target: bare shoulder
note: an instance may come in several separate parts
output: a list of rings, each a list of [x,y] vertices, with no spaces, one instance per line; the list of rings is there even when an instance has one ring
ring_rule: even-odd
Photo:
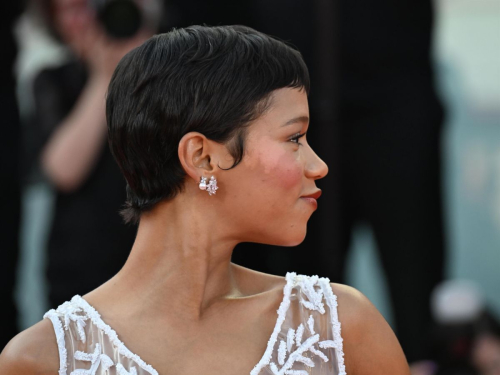
[[[378,320],[380,315],[378,311],[364,294],[355,288],[342,284],[330,283],[333,293],[337,296],[338,306],[338,311],[339,319],[342,325],[343,336],[349,334],[351,340],[358,340],[363,334],[363,329],[367,321]]]
[[[52,324],[47,318],[20,333],[9,342],[0,355],[0,374],[5,375],[57,375],[59,368],[59,356],[57,344]]]
[[[356,289],[346,285],[331,283],[333,293],[337,296],[339,320],[341,324],[341,334],[343,338],[343,345],[345,358],[346,372],[350,375],[380,375],[384,374],[405,375],[410,375],[409,367],[401,347],[392,329],[376,308],[365,295]]]

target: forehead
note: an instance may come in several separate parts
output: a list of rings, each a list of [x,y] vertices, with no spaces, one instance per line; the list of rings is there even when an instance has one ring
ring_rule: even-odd
[[[283,88],[274,91],[271,96],[269,106],[265,113],[254,123],[255,127],[270,131],[281,128],[294,119],[300,118],[303,119],[309,117],[309,110],[307,96],[305,90],[293,88]]]

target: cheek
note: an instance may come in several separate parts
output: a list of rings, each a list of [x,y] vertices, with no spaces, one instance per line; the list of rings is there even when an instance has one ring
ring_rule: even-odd
[[[261,175],[262,182],[273,185],[274,189],[279,186],[279,194],[283,190],[295,190],[300,189],[302,178],[302,170],[299,162],[293,150],[287,150],[286,147],[268,147],[267,150],[259,153],[256,159],[255,165]]]
[[[301,186],[302,176],[302,172],[299,164],[295,158],[291,157],[291,155],[284,155],[276,160],[277,162],[272,170],[272,174],[277,181],[277,183],[282,189],[291,190],[297,190]]]

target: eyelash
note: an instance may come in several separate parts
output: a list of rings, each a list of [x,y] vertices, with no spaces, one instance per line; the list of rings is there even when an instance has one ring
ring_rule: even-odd
[[[299,145],[302,145],[302,143],[298,142],[298,140],[306,135],[306,132],[302,133],[298,133],[289,138],[289,142],[290,141]]]

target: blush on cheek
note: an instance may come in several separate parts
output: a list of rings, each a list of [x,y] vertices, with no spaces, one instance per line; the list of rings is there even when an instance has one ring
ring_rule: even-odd
[[[261,162],[264,167],[264,173],[269,176],[269,180],[274,180],[282,189],[291,190],[295,190],[301,185],[302,177],[302,171],[298,162],[294,155],[290,150],[280,149],[269,150],[269,151],[263,158]]]

